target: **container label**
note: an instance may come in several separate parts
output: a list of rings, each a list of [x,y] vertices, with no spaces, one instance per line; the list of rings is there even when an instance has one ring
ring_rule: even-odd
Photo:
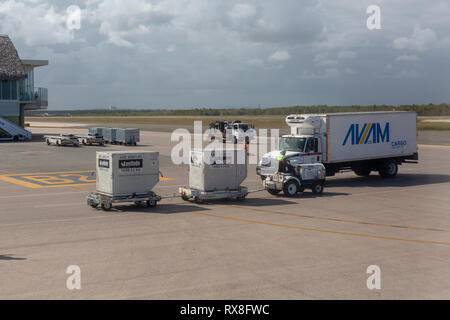
[[[110,167],[110,163],[108,159],[98,159],[98,167],[101,168],[108,168]]]
[[[133,159],[131,160],[119,160],[119,171],[122,173],[134,173],[143,172],[143,159]]]

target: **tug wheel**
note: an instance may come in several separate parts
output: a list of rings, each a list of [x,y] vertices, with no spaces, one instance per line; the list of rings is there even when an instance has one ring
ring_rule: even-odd
[[[290,180],[286,182],[283,187],[283,192],[285,196],[290,197],[294,197],[299,191],[300,187],[297,181],[293,180]]]
[[[157,205],[157,201],[155,200],[148,200],[147,202],[147,206],[153,208],[151,207],[155,207]]]
[[[315,194],[319,194],[323,193],[323,184],[315,184],[312,188],[313,193]]]

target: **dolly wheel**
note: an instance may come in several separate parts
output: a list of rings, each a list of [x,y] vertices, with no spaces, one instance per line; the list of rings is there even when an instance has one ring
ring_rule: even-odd
[[[281,190],[271,189],[267,189],[268,193],[272,195],[277,195],[279,194]]]
[[[324,193],[323,192],[323,184],[315,184],[312,188],[313,193],[318,194]]]
[[[103,203],[102,202],[101,207],[104,211],[110,211],[112,208],[112,204],[109,202],[105,202],[107,203]]]
[[[157,205],[157,201],[152,199],[153,200],[148,200],[147,202],[147,206],[149,207],[153,207],[152,208],[156,206]]]
[[[189,201],[189,197],[187,196],[183,193],[181,196],[182,200],[187,201]]]
[[[90,203],[92,204],[88,204],[93,208],[97,208],[98,206],[98,204],[96,203]]]
[[[195,197],[194,198],[194,202],[198,204],[201,204],[203,201],[197,196]]]

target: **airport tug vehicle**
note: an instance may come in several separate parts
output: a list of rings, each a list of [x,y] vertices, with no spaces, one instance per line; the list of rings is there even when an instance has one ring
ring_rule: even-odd
[[[247,157],[246,150],[204,150],[200,151],[192,150],[190,154],[189,179],[189,186],[179,187],[179,192],[183,200],[188,201],[192,199],[196,202],[200,203],[207,200],[230,199],[244,200],[248,193],[248,188],[240,185],[244,181],[247,176]]]
[[[302,192],[306,189],[311,189],[313,193],[320,194],[323,192],[325,180],[326,172],[325,166],[321,163],[307,164],[297,164],[291,165],[288,159],[281,161],[272,159],[270,164],[266,164],[263,168],[261,173],[264,175],[263,186],[271,195],[276,195],[282,191],[286,197],[294,197],[297,193]]]
[[[48,135],[44,136],[45,142],[49,145],[65,146],[69,145],[77,147],[79,146],[79,142],[78,137],[72,134],[62,134],[58,135]]]
[[[133,202],[137,205],[146,205],[149,207],[155,207],[162,198],[151,190],[159,181],[159,152],[155,152],[139,151],[135,152],[121,151],[111,151],[109,152],[97,152],[96,177],[96,191],[87,196],[87,204],[94,208],[100,207],[106,211],[110,211],[114,203],[128,203]]]

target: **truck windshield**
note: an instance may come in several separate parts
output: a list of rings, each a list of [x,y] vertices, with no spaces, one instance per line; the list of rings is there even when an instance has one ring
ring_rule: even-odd
[[[240,124],[239,127],[239,129],[243,130],[244,132],[248,130],[249,129],[248,124]]]
[[[292,137],[282,137],[280,138],[279,149],[281,150],[303,152],[305,144],[307,139],[306,138]]]

